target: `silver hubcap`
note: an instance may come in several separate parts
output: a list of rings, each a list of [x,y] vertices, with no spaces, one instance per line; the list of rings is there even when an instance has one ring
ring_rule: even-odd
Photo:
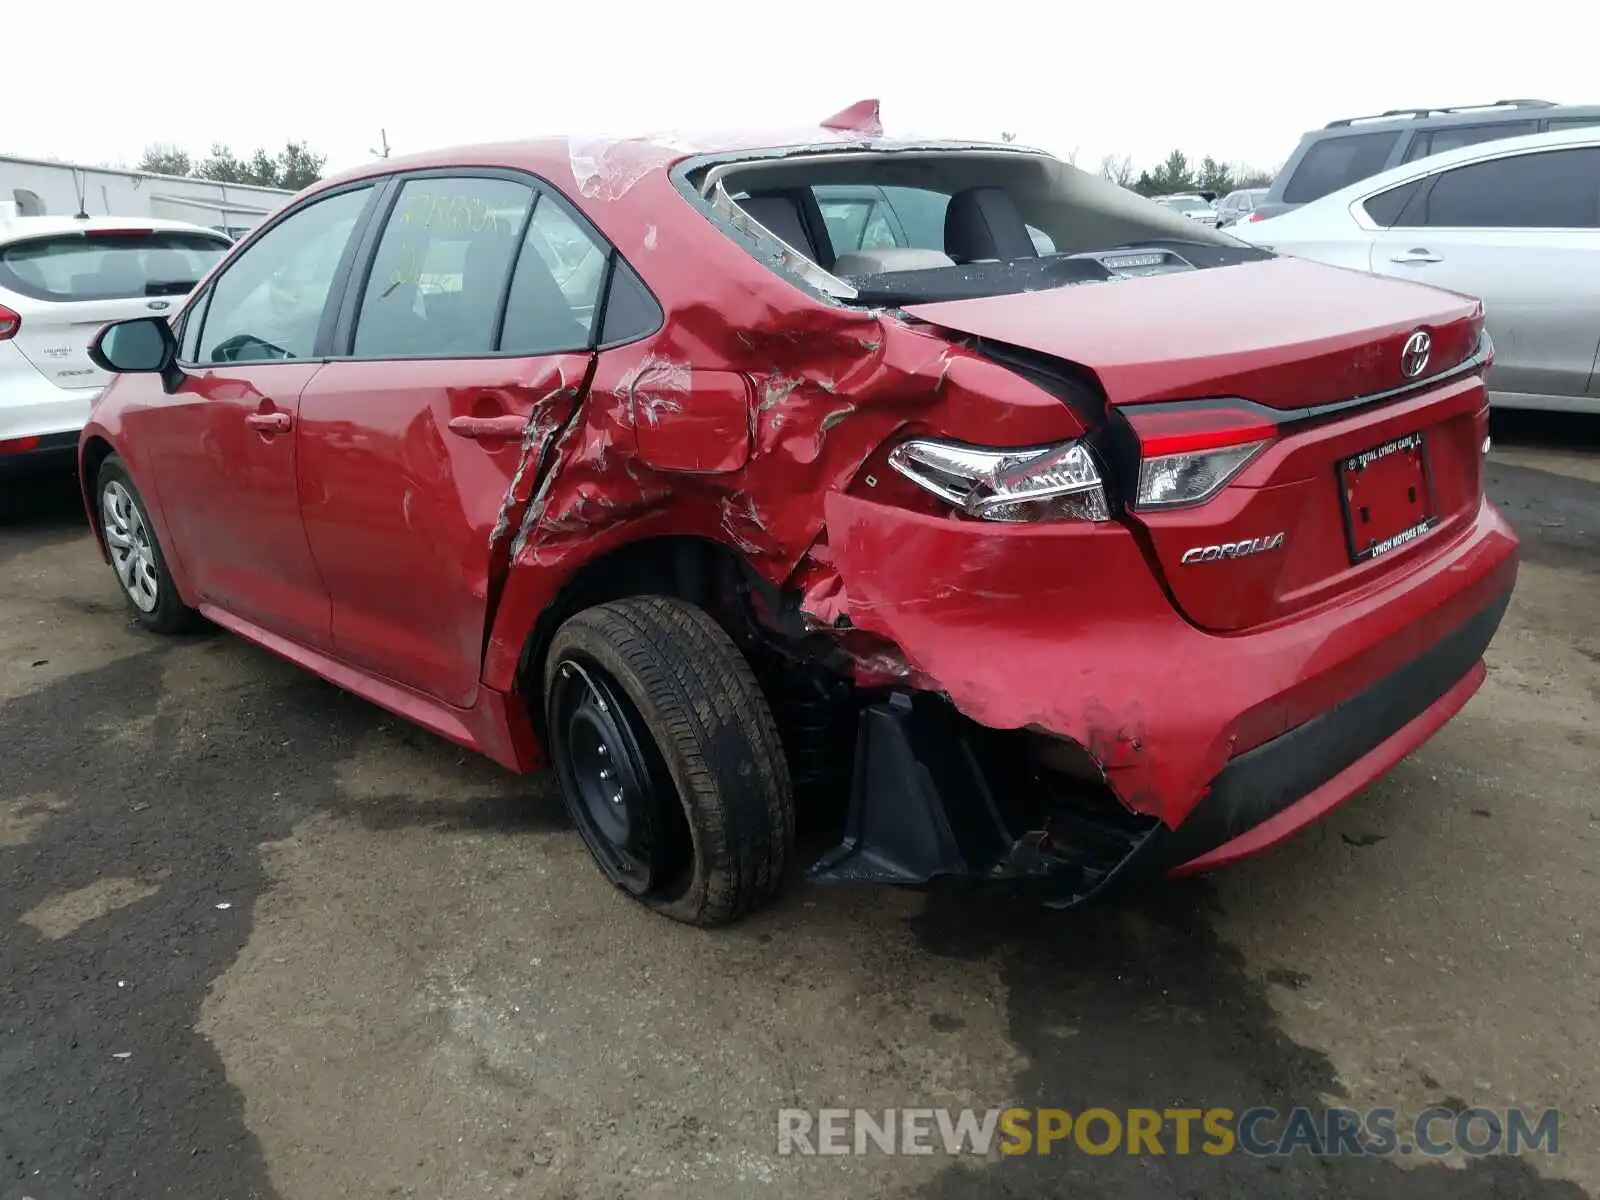
[[[150,534],[141,514],[130,493],[121,483],[112,481],[102,491],[102,514],[104,533],[115,571],[128,596],[140,611],[148,613],[155,609],[159,598],[157,566]]]

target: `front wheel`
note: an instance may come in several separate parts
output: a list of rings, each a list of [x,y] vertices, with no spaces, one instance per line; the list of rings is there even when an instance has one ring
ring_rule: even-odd
[[[708,926],[730,922],[776,893],[793,847],[794,813],[787,764],[769,707],[748,665],[730,638],[703,610],[674,598],[635,597],[590,608],[569,619],[556,633],[545,664],[547,743],[569,812],[602,872],[618,887],[663,914],[686,923]]]
[[[96,483],[96,508],[111,565],[124,596],[139,624],[157,633],[180,633],[197,627],[200,616],[182,601],[168,568],[146,508],[123,461],[114,454],[102,463]]]

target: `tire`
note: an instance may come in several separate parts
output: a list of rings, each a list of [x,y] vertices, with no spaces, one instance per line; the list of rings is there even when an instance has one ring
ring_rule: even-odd
[[[672,919],[701,927],[730,923],[777,892],[794,846],[794,809],[786,758],[769,707],[747,663],[725,631],[705,612],[681,600],[662,597],[634,597],[582,610],[559,627],[547,655],[544,681],[548,748],[570,814],[604,875],[636,899]]]
[[[169,569],[145,505],[123,461],[113,453],[102,462],[95,486],[96,512],[118,586],[136,621],[147,629],[160,634],[177,634],[191,631],[203,624],[198,613],[183,602]]]

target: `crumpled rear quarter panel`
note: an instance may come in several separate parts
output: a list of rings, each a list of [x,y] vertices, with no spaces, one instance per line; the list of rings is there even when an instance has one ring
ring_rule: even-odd
[[[588,196],[586,210],[645,280],[666,311],[662,329],[646,340],[601,352],[585,399],[568,422],[535,428],[523,446],[528,464],[505,508],[518,531],[486,661],[484,681],[501,690],[511,688],[525,633],[565,579],[585,563],[637,539],[668,534],[705,536],[734,550],[772,584],[790,582],[823,532],[826,496],[849,485],[870,456],[899,431],[926,427],[999,445],[1023,445],[1074,436],[1083,427],[1063,403],[937,332],[884,312],[854,309],[822,301],[767,268],[679,195],[664,173],[596,175],[590,158],[582,181],[558,180],[576,200]]]

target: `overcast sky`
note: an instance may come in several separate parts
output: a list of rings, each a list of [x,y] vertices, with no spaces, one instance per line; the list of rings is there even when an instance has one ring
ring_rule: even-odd
[[[132,165],[149,142],[173,142],[199,155],[220,140],[240,151],[305,139],[337,169],[368,160],[383,128],[396,152],[539,133],[620,132],[810,124],[860,98],[879,97],[889,132],[996,138],[1003,131],[1093,168],[1104,154],[1130,154],[1144,167],[1174,148],[1262,167],[1278,166],[1304,131],[1338,117],[1409,105],[1465,104],[1526,95],[1572,103],[1600,101],[1594,63],[1600,17],[1581,17],[1587,5],[1529,0],[1493,11],[1470,0],[1392,0],[1374,5],[1268,0],[1068,4],[1037,0],[826,0],[816,5],[546,0],[408,0],[357,5],[345,0],[169,0],[143,7],[92,0],[65,7],[24,1],[4,5],[6,119],[0,123],[0,152]]]

